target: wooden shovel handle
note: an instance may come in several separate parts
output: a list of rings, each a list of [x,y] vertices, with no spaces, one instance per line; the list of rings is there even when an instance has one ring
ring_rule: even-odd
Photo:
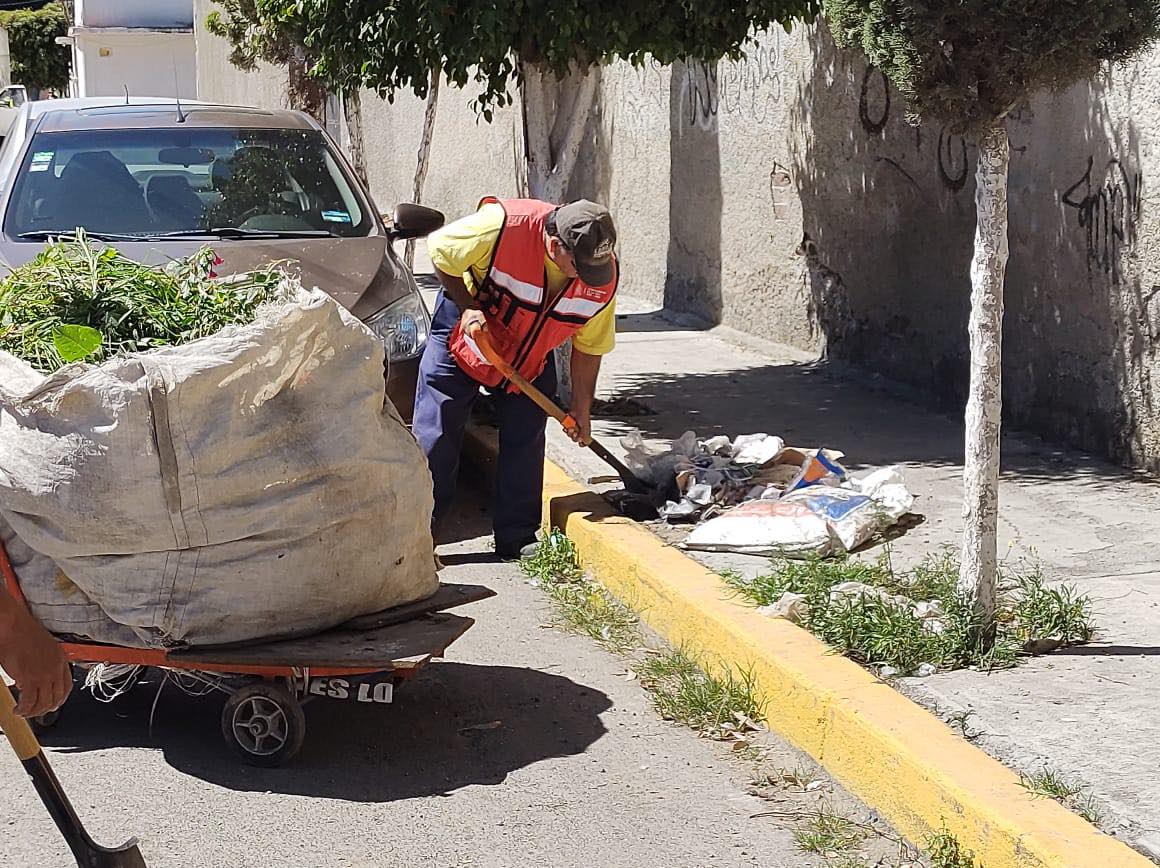
[[[41,748],[27,720],[15,713],[16,700],[6,683],[0,678],[0,726],[17,756],[22,761],[30,760],[40,753]]]
[[[475,341],[484,357],[522,392],[526,395],[550,416],[560,422],[565,429],[571,431],[577,430],[579,426],[575,419],[552,401],[530,382],[516,371],[493,347],[488,336],[486,327],[474,322],[467,327],[468,336]]]

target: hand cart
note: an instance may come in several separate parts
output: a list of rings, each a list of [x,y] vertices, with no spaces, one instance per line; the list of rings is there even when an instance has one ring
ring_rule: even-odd
[[[305,737],[304,703],[320,698],[376,705],[392,703],[395,687],[411,677],[470,628],[475,620],[444,611],[494,596],[493,590],[477,585],[441,584],[437,593],[425,599],[354,619],[333,629],[306,637],[234,646],[170,649],[125,647],[60,637],[67,658],[83,667],[104,663],[147,667],[212,676],[203,681],[228,695],[221,719],[221,732],[226,742],[248,764],[269,767],[285,764],[299,752]],[[0,542],[0,574],[10,595],[28,606],[4,547]],[[40,728],[51,726],[59,717],[59,710],[34,721]]]

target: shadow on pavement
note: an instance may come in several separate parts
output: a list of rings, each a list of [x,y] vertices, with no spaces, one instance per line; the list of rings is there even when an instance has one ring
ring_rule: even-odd
[[[1074,656],[1094,656],[1123,657],[1160,656],[1160,647],[1154,646],[1105,645],[1076,645],[1057,649],[1051,652],[1053,655]]]
[[[629,397],[655,410],[657,415],[604,419],[615,438],[637,427],[647,437],[671,440],[692,429],[702,438],[758,432],[776,433],[795,446],[836,448],[847,454],[844,464],[852,470],[898,463],[959,467],[963,459],[963,428],[961,418],[932,411],[913,400],[907,389],[841,365],[787,362],[694,373],[662,370],[617,374],[615,394],[604,397]],[[1031,436],[1005,437],[1003,447],[1003,473],[1032,482],[1067,479],[1081,486],[1085,478],[1105,481],[1156,482],[1151,478],[1078,451],[1046,444]],[[670,333],[682,334],[686,329],[671,323]]]
[[[188,775],[232,790],[280,793],[363,802],[383,802],[447,794],[469,785],[499,785],[512,772],[540,761],[582,753],[608,731],[599,717],[612,706],[604,693],[558,675],[522,668],[436,662],[398,689],[393,705],[378,708],[321,700],[306,704],[307,734],[302,753],[285,768],[256,769],[237,761],[221,737],[219,720],[225,694],[191,698],[167,683],[159,699],[150,735],[150,713],[157,691],[156,677],[111,704],[101,704],[79,688],[70,699],[59,724],[41,737],[54,752],[71,753],[126,747],[153,747],[162,750],[169,765]]]

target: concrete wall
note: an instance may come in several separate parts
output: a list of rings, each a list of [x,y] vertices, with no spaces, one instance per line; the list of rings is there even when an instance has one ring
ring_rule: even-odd
[[[967,379],[965,331],[974,222],[972,146],[939,126],[909,127],[901,99],[876,71],[839,53],[822,27],[763,35],[745,61],[633,68],[621,63],[605,69],[581,164],[569,192],[606,200],[618,218],[626,292],[753,333],[842,359],[916,386],[936,404],[961,413]],[[1160,52],[1063,94],[1043,96],[1012,119],[1011,244],[1005,331],[1005,397],[1008,419],[1017,426],[1160,471],[1160,413],[1152,373],[1160,324],[1160,261],[1160,214],[1145,183],[1159,140]],[[425,201],[456,216],[485,193],[516,190],[520,131],[518,112],[499,112],[491,125],[479,123],[467,105],[471,94],[447,90],[442,98]],[[409,196],[423,105],[403,94],[391,106],[367,94],[364,101],[372,183],[380,206]],[[283,79],[271,70],[248,78],[225,66],[222,47],[204,47],[199,33],[198,75],[201,98],[279,104]],[[201,20],[209,0],[197,0]]]

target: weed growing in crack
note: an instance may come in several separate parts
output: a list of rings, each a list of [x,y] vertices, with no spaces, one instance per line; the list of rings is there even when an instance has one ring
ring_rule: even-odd
[[[657,710],[664,718],[685,724],[704,734],[717,738],[743,733],[762,718],[752,674],[722,670],[721,674],[707,674],[690,654],[679,650],[648,653],[633,664],[642,684],[650,693]],[[575,545],[562,531],[554,529],[544,534],[543,542],[534,555],[521,561],[521,568],[551,599],[563,625],[572,631],[588,636],[615,653],[626,654],[642,646],[638,616],[612,596],[603,586],[584,577]]]
[[[639,644],[638,617],[600,585],[585,578],[572,540],[558,530],[545,534],[543,543],[533,556],[521,561],[521,569],[538,583],[552,601],[563,625],[575,632],[588,636],[610,650],[619,653],[627,652]]]
[[[1029,775],[1021,775],[1020,781],[1022,786],[1035,795],[1051,798],[1063,802],[1076,795],[1081,791],[1080,787],[1070,782],[1060,773],[1045,766],[1042,771],[1033,773]]]
[[[683,723],[701,732],[711,735],[762,719],[761,708],[752,674],[723,670],[720,675],[705,672],[689,654],[679,649],[646,657],[636,668],[642,683],[650,692],[658,712],[666,719]]]
[[[801,851],[827,856],[834,856],[854,848],[863,840],[864,834],[858,826],[825,806],[812,816],[794,832],[794,842]]]
[[[981,868],[975,861],[974,853],[964,848],[952,834],[944,829],[927,840],[925,849],[932,868]]]
[[[1045,766],[1040,772],[1020,775],[1020,784],[1034,795],[1053,799],[1078,814],[1090,823],[1098,826],[1103,819],[1101,810],[1096,800],[1086,787],[1069,779],[1061,773]]]

